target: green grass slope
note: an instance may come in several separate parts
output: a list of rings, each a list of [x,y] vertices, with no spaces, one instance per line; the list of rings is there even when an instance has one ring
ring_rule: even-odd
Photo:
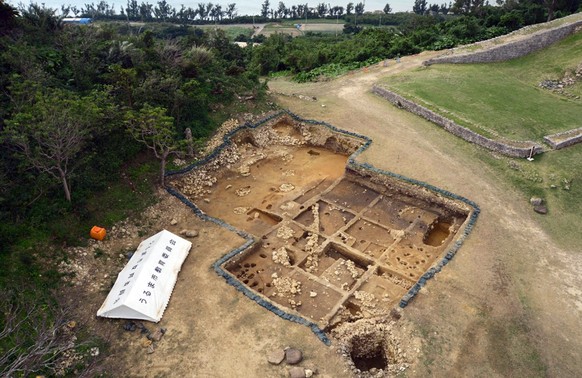
[[[434,65],[426,68],[421,68],[407,75],[388,78],[385,82],[389,88],[488,137],[540,141],[546,135],[582,126],[582,99],[571,99],[539,87],[541,81],[549,79],[561,79],[566,72],[572,72],[582,61],[582,32],[578,32],[552,47],[527,56],[507,62],[487,64]],[[582,97],[582,80],[566,89],[569,93]]]

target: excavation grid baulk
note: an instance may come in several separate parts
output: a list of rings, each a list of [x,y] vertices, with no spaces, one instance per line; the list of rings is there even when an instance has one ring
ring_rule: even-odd
[[[320,328],[329,329],[343,322],[387,314],[431,266],[440,261],[455,241],[457,233],[466,223],[472,208],[463,202],[450,199],[389,177],[346,167],[348,156],[362,145],[362,141],[322,127],[294,121],[287,116],[255,129],[244,129],[232,137],[233,143],[213,162],[174,179],[172,184],[204,212],[254,236],[256,243],[225,263],[226,270],[248,288],[289,313],[295,313],[316,323]]]

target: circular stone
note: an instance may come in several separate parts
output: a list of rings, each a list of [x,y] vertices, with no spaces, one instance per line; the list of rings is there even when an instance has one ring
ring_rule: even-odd
[[[290,368],[289,373],[290,378],[306,378],[305,370],[301,367],[299,367],[295,366],[295,367]]]
[[[285,357],[287,364],[291,364],[292,365],[300,363],[302,360],[302,352],[299,350],[294,348],[290,348],[285,351]]]
[[[275,365],[279,365],[285,358],[285,351],[282,349],[272,350],[267,356],[267,359],[269,363]]]

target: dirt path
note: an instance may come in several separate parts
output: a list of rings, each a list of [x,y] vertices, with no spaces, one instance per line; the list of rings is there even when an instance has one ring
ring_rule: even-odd
[[[414,323],[409,335],[422,336],[423,344],[420,358],[409,372],[411,376],[578,376],[582,375],[582,363],[577,352],[582,349],[582,279],[578,273],[582,267],[582,257],[573,245],[570,250],[559,248],[540,227],[526,199],[518,193],[479,160],[479,155],[491,153],[464,142],[426,122],[394,107],[369,93],[370,85],[380,78],[418,67],[434,53],[426,53],[416,56],[403,58],[399,64],[391,61],[388,67],[377,67],[325,83],[296,84],[281,80],[270,81],[270,88],[276,93],[316,97],[318,101],[306,101],[296,96],[279,96],[279,103],[303,117],[326,121],[336,126],[368,135],[374,140],[373,146],[359,158],[382,168],[433,184],[472,199],[482,207],[482,214],[472,235],[450,265],[423,289],[422,293],[404,312],[404,318]]]
[[[432,54],[402,58],[401,64],[390,60],[388,67],[376,67],[329,82],[299,85],[280,80],[271,81],[270,86],[274,92],[318,97],[316,102],[292,96],[278,96],[278,103],[304,117],[326,121],[338,127],[370,136],[375,142],[359,159],[379,167],[436,185],[476,201],[483,209],[476,228],[454,260],[430,282],[404,311],[393,333],[412,364],[403,374],[410,376],[466,376],[487,377],[582,376],[582,360],[578,357],[582,346],[582,277],[582,259],[576,248],[560,249],[541,229],[527,201],[479,160],[479,156],[490,153],[470,145],[410,114],[395,108],[368,92],[371,85],[380,78],[418,67]],[[201,221],[179,201],[162,191],[159,203],[143,214],[143,219],[132,219],[111,233],[107,241],[76,251],[78,258],[70,263],[76,274],[69,297],[73,305],[84,304],[77,322],[111,341],[112,348],[105,364],[116,376],[154,377],[158,376],[201,377],[287,377],[286,367],[268,365],[265,354],[276,347],[294,346],[304,350],[304,367],[317,367],[319,377],[350,377],[334,346],[326,347],[305,327],[284,320],[263,309],[230,286],[210,268],[212,263],[243,241],[238,236],[213,224]],[[97,319],[94,315],[104,299],[117,273],[128,260],[123,255],[135,249],[141,239],[164,228],[177,233],[182,229],[195,229],[201,232],[182,268],[168,308],[159,326],[169,329],[162,340],[156,344],[154,353],[148,355],[142,334],[122,330],[123,321]]]

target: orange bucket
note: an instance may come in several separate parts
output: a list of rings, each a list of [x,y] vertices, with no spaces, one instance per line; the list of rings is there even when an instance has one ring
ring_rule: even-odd
[[[104,239],[106,235],[106,229],[98,226],[93,226],[90,232],[90,237],[96,240],[98,240],[100,241]]]

